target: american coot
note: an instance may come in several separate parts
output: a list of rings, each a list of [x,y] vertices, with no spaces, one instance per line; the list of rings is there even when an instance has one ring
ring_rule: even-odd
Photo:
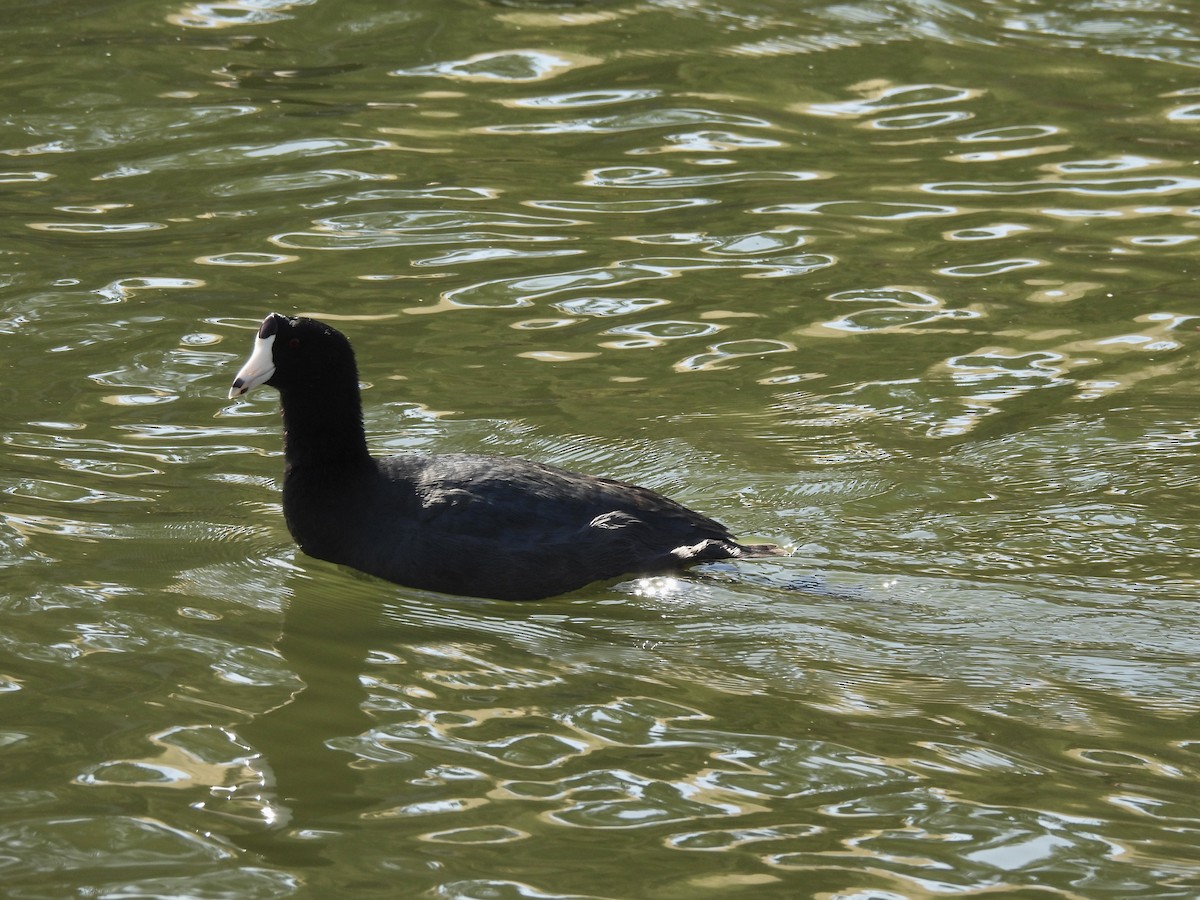
[[[286,459],[282,495],[286,524],[304,552],[407,586],[505,600],[538,599],[570,591],[594,581],[630,574],[677,570],[697,561],[779,554],[773,545],[739,545],[726,527],[649,489],[520,459],[461,454],[429,456],[412,453],[378,460],[369,455],[363,426],[356,362],[350,343],[339,331],[317,320],[271,314],[263,320],[249,358],[232,383],[231,399],[265,383],[280,391]]]

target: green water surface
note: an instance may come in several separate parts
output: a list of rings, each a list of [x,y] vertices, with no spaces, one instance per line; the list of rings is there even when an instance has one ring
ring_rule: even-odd
[[[1068,0],[609,0],[221,0],[5,0],[0,11],[0,665],[0,896],[15,898],[666,898],[1200,898],[1200,606],[1195,264],[1200,221],[1200,14],[1183,3]],[[415,592],[302,556],[279,513],[280,437],[275,392],[224,399],[259,321],[269,311],[318,315],[342,328],[356,346],[373,449],[521,455],[655,487],[792,556],[590,587],[560,599],[516,605]]]

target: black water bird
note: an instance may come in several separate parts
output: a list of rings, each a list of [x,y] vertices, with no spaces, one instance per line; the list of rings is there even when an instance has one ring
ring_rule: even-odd
[[[427,455],[412,453],[381,459],[369,456],[363,423],[356,361],[349,341],[337,330],[317,320],[271,314],[262,321],[249,358],[233,382],[230,399],[266,383],[280,392],[284,432],[285,468],[282,495],[285,520],[294,539],[305,553],[410,587],[503,600],[530,600],[565,593],[595,581],[636,573],[663,573],[701,561],[772,555],[782,552],[770,545],[740,545],[726,527],[649,489],[522,459],[465,454]]]

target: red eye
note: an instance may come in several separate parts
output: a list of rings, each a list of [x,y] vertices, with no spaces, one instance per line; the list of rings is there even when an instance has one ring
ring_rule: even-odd
[[[299,347],[301,342],[298,338],[291,338],[288,343],[288,345],[291,349],[295,349]]]

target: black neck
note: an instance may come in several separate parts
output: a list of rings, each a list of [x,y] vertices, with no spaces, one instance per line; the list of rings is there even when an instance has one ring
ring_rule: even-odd
[[[300,387],[281,391],[285,458],[289,468],[318,468],[328,474],[331,470],[356,468],[370,461],[362,418],[357,376],[353,375],[346,383],[338,384],[327,381],[310,382]]]

